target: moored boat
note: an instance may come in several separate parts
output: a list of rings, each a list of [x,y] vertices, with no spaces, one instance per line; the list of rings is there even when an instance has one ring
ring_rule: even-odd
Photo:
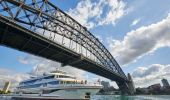
[[[72,100],[86,100],[90,98],[91,96],[96,94],[102,87],[102,86],[99,82],[91,83],[86,81],[88,80],[80,80],[73,76],[61,70],[58,69],[54,71],[53,72],[44,74],[41,76],[37,76],[21,82],[19,84],[15,90],[13,97],[14,100],[68,100],[74,99]]]

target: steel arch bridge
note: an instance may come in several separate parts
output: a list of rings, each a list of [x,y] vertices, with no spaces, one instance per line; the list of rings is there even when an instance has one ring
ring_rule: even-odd
[[[62,66],[68,65],[94,73],[105,77],[117,82],[118,85],[121,90],[129,94],[129,89],[128,85],[129,81],[119,65],[110,53],[99,40],[92,35],[89,31],[75,20],[47,0],[0,0],[0,44],[6,46],[22,51],[26,52],[49,59],[60,62],[64,65]]]

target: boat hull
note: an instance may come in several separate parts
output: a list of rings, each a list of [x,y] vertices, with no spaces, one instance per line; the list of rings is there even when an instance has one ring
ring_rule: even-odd
[[[91,96],[95,95],[99,90],[99,88],[95,88],[97,89],[93,88],[93,89],[89,88],[79,89],[81,88],[77,89],[74,88],[70,89],[66,89],[55,91],[51,93],[47,94],[24,94],[14,95],[13,98],[15,100],[89,100]]]
[[[42,97],[12,97],[12,100],[90,100],[88,99],[62,99],[57,97],[55,98],[56,97],[50,98],[52,97],[44,97],[46,98]]]

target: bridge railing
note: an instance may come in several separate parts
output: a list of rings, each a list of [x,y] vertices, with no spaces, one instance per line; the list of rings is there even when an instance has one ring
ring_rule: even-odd
[[[14,21],[20,25],[37,33],[44,36],[54,42],[59,43],[63,46],[64,46],[75,52],[83,55],[83,56],[88,58],[108,69],[120,75],[121,76],[126,78],[126,76],[116,61],[110,53],[99,40],[92,35],[89,31],[75,20],[47,0],[0,0],[0,14]]]

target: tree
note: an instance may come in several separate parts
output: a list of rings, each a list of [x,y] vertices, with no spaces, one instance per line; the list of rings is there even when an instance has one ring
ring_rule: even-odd
[[[0,94],[9,94],[12,92],[9,90],[5,93],[3,92],[5,91],[0,90]]]
[[[12,92],[9,90],[8,89],[7,94],[10,94]]]
[[[0,90],[0,94],[3,94],[3,92],[4,91]]]

